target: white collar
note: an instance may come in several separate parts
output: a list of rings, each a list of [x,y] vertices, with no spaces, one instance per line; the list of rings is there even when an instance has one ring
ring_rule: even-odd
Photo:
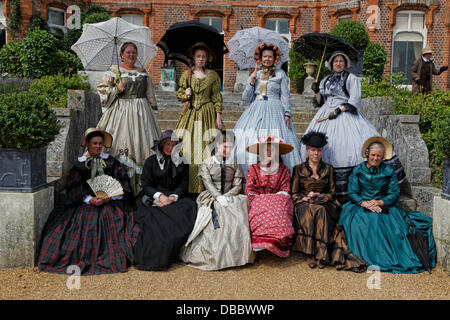
[[[86,152],[80,157],[78,157],[78,161],[81,162],[85,162],[87,159],[86,154],[88,153]],[[100,156],[102,159],[106,159],[110,156],[106,153],[101,152],[100,155]]]
[[[423,56],[422,57],[423,61],[427,62],[431,60],[429,59],[428,59]]]

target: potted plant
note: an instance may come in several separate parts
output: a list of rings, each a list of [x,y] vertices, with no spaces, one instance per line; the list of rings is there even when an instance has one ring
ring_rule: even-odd
[[[48,107],[48,103],[38,94],[30,91],[25,91],[21,92],[11,93],[0,95],[0,191],[33,192],[46,185],[47,176],[46,171],[46,148],[48,144],[54,140],[60,129],[56,115],[53,110]]]
[[[437,147],[439,152],[443,154],[444,158],[443,167],[443,188],[442,197],[450,201],[450,114],[441,120],[436,122],[435,126],[436,130],[436,141],[438,141]]]

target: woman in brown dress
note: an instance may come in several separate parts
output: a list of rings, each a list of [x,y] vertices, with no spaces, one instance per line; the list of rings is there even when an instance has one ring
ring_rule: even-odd
[[[322,148],[328,142],[325,134],[312,131],[302,137],[301,141],[305,144],[308,157],[305,162],[294,167],[291,189],[295,207],[294,212],[294,227],[296,231],[296,238],[292,249],[306,254],[308,264],[312,269],[317,266],[322,270],[327,264],[335,265],[337,269],[349,269],[356,272],[363,271],[366,265],[364,261],[353,255],[347,247],[345,234],[342,228],[337,229],[336,225],[339,218],[339,202],[334,199],[335,194],[334,173],[332,166],[322,161]]]

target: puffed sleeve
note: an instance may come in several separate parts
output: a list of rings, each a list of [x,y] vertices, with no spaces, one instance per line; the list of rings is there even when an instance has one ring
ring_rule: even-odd
[[[294,204],[297,204],[303,202],[303,198],[307,196],[306,191],[300,178],[300,173],[301,167],[300,165],[296,165],[293,170],[293,178],[291,183],[292,197]]]
[[[134,199],[131,188],[130,184],[130,180],[126,170],[124,166],[118,161],[114,159],[114,172],[113,174],[115,179],[116,179],[120,182],[124,192],[125,198],[125,199],[129,201],[133,201]]]
[[[179,80],[179,88],[176,95],[179,101],[184,102],[188,101],[185,98],[185,92],[187,88],[187,76],[188,70],[187,70],[183,72]]]
[[[242,188],[242,183],[243,175],[239,165],[237,165],[236,168],[232,184],[232,188],[224,195],[229,196],[235,196],[239,194]]]
[[[334,172],[334,168],[330,165],[329,169],[329,173],[328,178],[329,178],[328,189],[328,193],[324,193],[322,198],[324,202],[332,201],[335,195],[335,185]]]
[[[105,72],[100,82],[97,86],[97,91],[100,97],[100,100],[103,107],[106,107],[106,104],[110,99],[112,95],[116,95],[116,89],[114,81],[116,77],[117,76],[114,68],[110,68],[109,70]]]
[[[360,81],[358,77],[351,73],[350,73],[347,79],[347,86],[348,92],[350,96],[347,102],[356,108],[359,108],[361,101],[361,85]]]
[[[384,202],[385,205],[390,206],[394,204],[398,201],[400,194],[400,189],[398,183],[398,179],[397,179],[395,171],[389,167],[382,172],[388,172],[389,176],[389,178],[387,194],[384,198],[380,199]]]
[[[147,77],[147,82],[146,95],[147,99],[152,107],[153,110],[157,110],[157,102],[153,85],[151,78],[148,74]]]
[[[348,179],[348,194],[350,198],[355,204],[359,205],[365,200],[360,196],[361,192],[359,183],[359,179],[358,175],[359,171],[358,166],[353,169],[353,170]]]
[[[290,191],[290,182],[291,178],[289,170],[286,166],[284,167],[280,177],[281,181],[279,190],[274,191],[277,192],[283,191],[288,193],[289,195]]]
[[[84,199],[88,196],[95,196],[91,190],[88,184],[83,179],[81,175],[79,170],[74,165],[70,171],[67,179],[66,196],[66,205],[70,206],[77,205],[81,204]]]
[[[260,191],[257,184],[257,174],[254,168],[254,165],[251,165],[248,170],[247,173],[247,181],[245,190],[245,194],[246,194],[250,203],[252,202],[254,198],[260,194]]]
[[[218,74],[214,72],[215,73],[215,77],[212,84],[211,95],[211,99],[214,105],[216,113],[222,113],[222,95],[220,91],[221,87],[221,82],[220,78]]]
[[[142,193],[153,199],[154,194],[159,191],[156,189],[157,185],[157,181],[158,180],[153,177],[153,156],[152,156],[145,161],[141,178],[142,188],[143,188]]]
[[[255,88],[259,80],[260,73],[258,71],[257,76],[257,78],[255,84],[256,85],[252,85],[250,81],[250,77],[248,78],[246,87],[245,88],[242,94],[242,100],[250,103],[254,101],[255,97]]]
[[[221,195],[221,194],[217,188],[216,188],[211,176],[210,171],[208,167],[208,164],[205,159],[200,166],[198,176],[200,177],[203,184],[206,190],[208,190],[212,196],[216,199],[217,199],[217,197]]]
[[[280,99],[284,108],[284,115],[288,115],[289,116],[291,115],[290,94],[289,84],[289,80],[287,76],[283,70],[279,70],[282,74],[281,79],[281,95]]]

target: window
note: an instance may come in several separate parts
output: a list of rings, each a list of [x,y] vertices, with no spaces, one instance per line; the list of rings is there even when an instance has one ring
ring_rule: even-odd
[[[338,23],[345,20],[352,20],[352,15],[342,15],[338,17]]]
[[[199,17],[199,22],[202,23],[212,26],[216,29],[219,31],[217,32],[223,33],[222,20],[222,18],[220,17]]]
[[[4,10],[4,1],[0,2],[0,48],[7,43],[6,42],[6,18],[5,18],[3,10]]]
[[[423,12],[417,11],[400,11],[396,17],[396,23],[394,27],[393,39],[392,62],[391,71],[394,73],[402,73],[407,79],[407,83],[411,85],[412,79],[410,73],[410,69],[414,61],[421,56],[421,50],[426,42],[427,30],[425,24],[425,16]]]
[[[121,18],[128,22],[132,24],[139,25],[143,25],[143,16],[138,14],[123,14],[125,15],[121,15]]]
[[[66,22],[66,18],[65,11],[61,9],[55,8],[49,8],[48,11],[48,25],[50,29],[51,33],[57,37],[62,38],[66,32],[67,28],[65,22]]]
[[[270,19],[266,19],[265,28],[268,29],[275,31],[279,33],[290,43],[291,37],[289,30],[289,19],[281,18],[268,18]]]

